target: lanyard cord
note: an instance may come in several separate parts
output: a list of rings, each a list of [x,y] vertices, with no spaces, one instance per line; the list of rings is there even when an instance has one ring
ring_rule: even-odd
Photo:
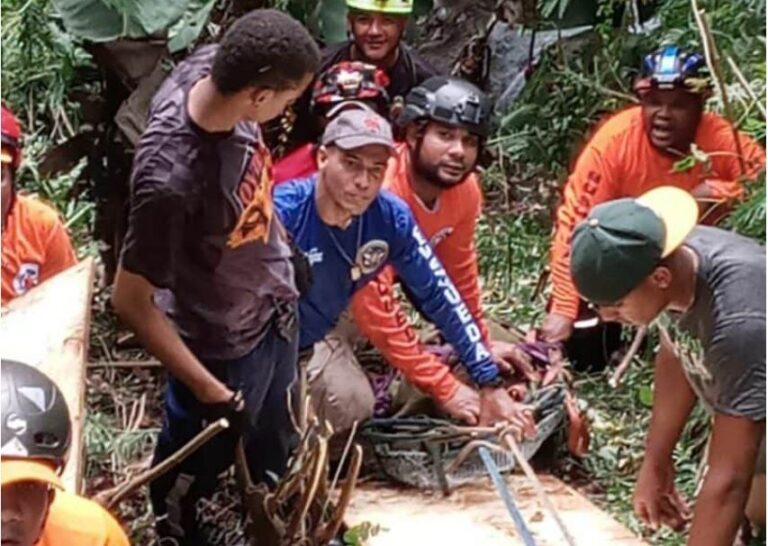
[[[356,256],[359,250],[362,241],[363,221],[363,216],[358,216],[358,226],[357,239],[354,254],[355,252],[355,258],[354,260],[347,254],[330,227],[326,225],[326,229],[337,251],[343,259],[347,262],[350,267],[350,272],[353,281],[357,281],[362,274],[362,273],[356,261]]]

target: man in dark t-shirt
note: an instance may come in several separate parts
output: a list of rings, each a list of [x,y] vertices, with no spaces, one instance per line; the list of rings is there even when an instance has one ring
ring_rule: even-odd
[[[155,355],[170,372],[165,401],[166,416],[155,453],[154,465],[166,459],[211,421],[226,416],[232,425],[151,485],[151,497],[160,538],[171,537],[175,544],[207,544],[196,527],[196,500],[216,488],[217,476],[232,463],[237,440],[242,434],[253,479],[267,481],[270,474],[283,473],[294,437],[288,407],[289,389],[294,382],[297,358],[296,291],[289,245],[271,200],[271,158],[262,141],[258,124],[276,117],[305,90],[321,60],[315,42],[298,22],[276,10],[254,10],[233,23],[219,44],[202,47],[177,66],[153,98],[147,126],[137,149],[132,172],[129,226],[114,287],[113,304],[118,314],[135,332],[147,350]]]
[[[580,295],[597,306],[603,319],[645,326],[659,318],[661,346],[655,360],[654,401],[645,454],[635,490],[634,507],[638,517],[656,529],[659,523],[683,529],[689,514],[688,506],[675,488],[672,453],[697,398],[715,416],[707,462],[708,470],[696,500],[688,545],[732,545],[745,511],[754,524],[765,526],[765,488],[766,262],[765,249],[750,239],[713,227],[696,227],[699,208],[694,198],[683,189],[667,186],[652,190],[638,198],[617,199],[594,207],[587,218],[576,227],[572,241],[571,276]]]

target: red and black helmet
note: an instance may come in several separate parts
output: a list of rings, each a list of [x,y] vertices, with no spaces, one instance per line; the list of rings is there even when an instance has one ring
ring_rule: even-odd
[[[21,163],[22,151],[22,136],[21,127],[16,117],[10,109],[2,102],[2,116],[0,120],[1,138],[2,147],[0,157],[3,163],[10,163],[13,168],[17,169]]]
[[[317,115],[321,109],[326,110],[344,102],[353,101],[365,101],[374,103],[379,111],[384,112],[388,110],[390,100],[386,88],[390,82],[386,72],[372,65],[356,61],[343,61],[330,67],[321,74],[315,83],[313,90],[310,107],[313,114]]]

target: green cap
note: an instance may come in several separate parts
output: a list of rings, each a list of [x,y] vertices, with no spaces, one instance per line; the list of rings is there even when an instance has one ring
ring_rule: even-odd
[[[696,224],[698,217],[698,205],[690,194],[679,188],[667,186],[654,189],[639,198],[624,198],[600,204],[594,207],[587,218],[575,227],[571,244],[571,273],[574,284],[583,298],[599,305],[609,305],[617,303],[642,282],[658,266],[660,261],[680,246]]]

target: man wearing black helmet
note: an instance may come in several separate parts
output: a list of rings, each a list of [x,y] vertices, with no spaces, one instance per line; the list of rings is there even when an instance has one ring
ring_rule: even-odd
[[[124,532],[112,516],[97,503],[63,491],[60,473],[66,463],[71,437],[71,426],[68,408],[60,390],[47,376],[31,366],[6,359],[1,366],[0,380],[2,384],[2,413],[0,475],[2,479],[2,546],[127,546],[129,542]]]
[[[474,237],[475,225],[482,208],[482,194],[478,177],[474,171],[480,149],[489,131],[492,104],[487,96],[475,86],[461,79],[436,76],[415,87],[409,94],[398,123],[405,134],[405,143],[399,145],[387,172],[384,187],[405,201],[463,299],[480,330],[479,334],[487,346],[492,347],[497,365],[509,369],[508,359],[517,365],[525,364],[525,357],[513,347],[492,343],[482,311]],[[352,302],[352,312],[357,326],[379,349],[389,363],[401,371],[411,383],[429,395],[450,415],[472,424],[501,420],[524,412],[525,408],[514,402],[500,384],[480,385],[473,389],[457,379],[448,367],[422,346],[398,304],[393,292],[394,273],[386,269],[380,276],[356,294]]]
[[[617,113],[600,126],[579,157],[564,187],[562,203],[558,209],[551,258],[552,299],[549,312],[540,329],[541,336],[548,341],[564,341],[570,337],[581,306],[579,296],[570,277],[570,241],[574,226],[597,204],[620,197],[636,197],[659,185],[673,185],[690,192],[700,203],[703,223],[713,223],[726,205],[743,196],[743,182],[754,180],[765,165],[765,152],[755,141],[743,134],[739,134],[740,149],[736,146],[733,129],[729,122],[715,113],[704,113],[704,105],[710,89],[705,62],[700,54],[686,52],[675,46],[668,46],[645,57],[642,76],[634,86],[641,103]],[[691,155],[693,146],[697,149],[696,156],[708,158],[683,169],[675,168],[678,161]]]

